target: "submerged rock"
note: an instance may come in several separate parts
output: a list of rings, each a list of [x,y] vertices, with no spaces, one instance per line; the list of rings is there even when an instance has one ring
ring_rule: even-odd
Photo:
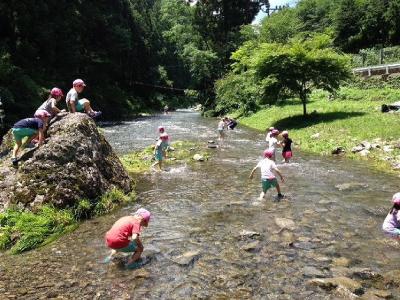
[[[172,258],[171,260],[176,263],[180,265],[185,266],[190,264],[199,257],[200,253],[199,249],[194,251],[190,251],[186,252],[179,256]]]
[[[347,182],[349,183],[345,183],[334,186],[340,191],[347,191],[354,190],[363,189],[368,187],[368,184],[363,183],[351,182]]]
[[[193,160],[198,161],[204,161],[204,157],[203,156],[199,154],[195,154],[193,157]]]
[[[0,192],[0,209],[10,204],[20,204],[29,209],[34,208],[37,204],[50,203],[58,207],[63,207],[73,205],[82,198],[95,199],[99,197],[111,188],[116,187],[126,192],[130,192],[132,183],[130,178],[110,145],[98,130],[94,121],[85,114],[80,113],[66,114],[66,116],[50,125],[47,133],[48,137],[46,143],[32,152],[32,157],[20,162],[19,170],[13,170],[9,163],[9,157],[3,160],[0,169],[0,184],[2,188]],[[1,175],[9,174],[6,179]]]
[[[275,218],[275,221],[276,225],[282,229],[295,230],[296,227],[295,223],[292,219],[282,218]]]

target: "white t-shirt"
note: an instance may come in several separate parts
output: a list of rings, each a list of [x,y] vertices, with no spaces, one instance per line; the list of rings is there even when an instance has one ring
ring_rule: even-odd
[[[268,144],[269,142],[270,137],[271,139],[271,134],[270,130],[267,134],[265,139]]]
[[[224,121],[220,121],[218,124],[218,130],[224,130],[225,126],[225,122]]]
[[[78,100],[78,92],[73,88],[72,87],[68,93],[67,92],[66,99],[66,103],[69,108],[69,104],[71,100],[72,101],[77,102]]]
[[[278,141],[275,137],[271,136],[268,141],[269,143],[269,150],[275,151],[277,147]]]
[[[274,173],[273,174],[273,170],[277,168],[275,162],[269,159],[265,158],[258,163],[256,167],[261,169],[261,178],[264,179],[272,179],[276,177]]]

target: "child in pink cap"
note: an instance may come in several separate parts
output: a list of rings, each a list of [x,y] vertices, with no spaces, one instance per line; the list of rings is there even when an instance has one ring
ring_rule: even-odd
[[[106,233],[105,237],[106,245],[111,249],[111,253],[103,262],[109,262],[114,254],[118,252],[126,252],[130,253],[133,252],[133,254],[126,264],[127,269],[137,266],[134,264],[139,260],[144,248],[139,237],[143,227],[147,227],[149,223],[151,215],[149,211],[143,208],[139,208],[133,215],[123,217],[116,221],[108,232]]]
[[[73,86],[67,94],[66,97],[66,103],[69,111],[73,113],[78,112],[86,112],[90,117],[95,118],[101,115],[101,111],[94,111],[92,108],[89,100],[85,98],[79,99],[79,94],[82,93],[86,85],[82,79],[77,79],[73,81]]]
[[[400,192],[397,193],[392,196],[392,201],[393,205],[391,209],[385,219],[382,226],[383,231],[389,236],[393,238],[398,239],[400,240],[400,214],[398,213],[400,209]]]
[[[274,172],[279,175],[282,182],[284,182],[283,176],[272,159],[274,151],[268,149],[263,152],[264,159],[259,162],[252,170],[249,178],[252,179],[255,171],[259,168],[261,169],[262,192],[260,193],[259,200],[261,200],[264,198],[265,194],[271,187],[275,187],[277,191],[278,195],[277,196],[279,200],[284,197],[281,193],[280,187],[275,175]]]

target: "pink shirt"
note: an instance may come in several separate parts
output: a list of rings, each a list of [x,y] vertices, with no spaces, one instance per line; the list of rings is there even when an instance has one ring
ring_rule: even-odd
[[[130,241],[129,238],[134,234],[140,234],[142,228],[140,224],[140,220],[139,220],[132,216],[125,216],[116,221],[110,230],[105,234],[106,243],[110,248],[117,249],[123,248],[128,246]]]

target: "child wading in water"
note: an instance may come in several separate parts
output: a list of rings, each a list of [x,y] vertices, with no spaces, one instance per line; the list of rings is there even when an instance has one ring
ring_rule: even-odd
[[[133,268],[139,266],[136,262],[139,260],[144,248],[139,237],[143,227],[147,227],[149,223],[151,214],[145,208],[140,208],[132,215],[123,217],[116,221],[111,228],[106,234],[105,237],[106,244],[111,250],[111,254],[103,261],[106,263],[111,261],[113,255],[118,252],[133,253],[133,254],[126,264],[126,268]]]
[[[290,160],[292,156],[292,152],[291,147],[292,141],[289,137],[288,135],[288,131],[283,131],[281,134],[283,138],[283,139],[281,142],[282,147],[283,147],[282,151],[282,155],[284,159],[285,163],[289,163]]]
[[[218,124],[217,131],[218,129],[219,136],[219,140],[222,141],[223,141],[225,136],[224,131],[226,128],[226,121],[225,123],[226,118],[221,118]]]
[[[391,209],[385,219],[382,226],[383,231],[388,235],[393,238],[400,240],[400,216],[399,212],[400,208],[400,192],[393,195],[392,200],[393,205]]]
[[[273,153],[271,159],[271,160],[275,161],[276,159],[276,150],[279,145],[280,145],[277,139],[278,134],[279,136],[279,132],[277,129],[273,129],[271,132],[270,137],[268,141],[268,150],[269,150]]]
[[[271,159],[273,155],[273,151],[268,149],[263,152],[264,159],[259,162],[253,169],[250,174],[249,178],[252,179],[255,171],[259,168],[261,169],[262,192],[260,193],[259,200],[262,200],[264,197],[266,192],[272,187],[276,187],[278,199],[285,197],[281,193],[280,187],[278,182],[274,173],[275,171],[279,175],[282,182],[284,182],[284,178],[280,171],[276,166],[275,162]]]
[[[154,154],[156,162],[150,167],[154,168],[157,164],[159,169],[161,172],[162,166],[162,162],[164,158],[167,158],[166,153],[168,146],[168,142],[169,136],[165,132],[161,134],[155,146],[154,150]]]

